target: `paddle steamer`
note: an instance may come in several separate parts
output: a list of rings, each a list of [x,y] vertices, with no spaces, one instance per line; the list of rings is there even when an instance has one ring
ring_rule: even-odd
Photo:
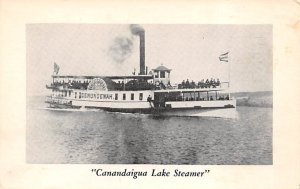
[[[140,72],[138,75],[122,76],[85,76],[63,75],[58,75],[59,68],[57,64],[54,65],[54,72],[52,76],[52,83],[45,86],[51,90],[51,95],[46,97],[46,102],[52,108],[70,108],[74,109],[87,108],[92,108],[101,109],[113,112],[140,113],[159,115],[190,116],[234,117],[236,110],[236,100],[231,98],[229,91],[229,82],[217,82],[213,81],[205,82],[186,82],[176,85],[172,85],[170,79],[171,70],[162,65],[152,70],[148,74],[148,69],[145,65],[145,36],[143,30],[136,33],[140,38]]]

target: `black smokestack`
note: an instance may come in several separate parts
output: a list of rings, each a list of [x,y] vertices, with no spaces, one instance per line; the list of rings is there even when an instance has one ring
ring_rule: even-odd
[[[130,29],[133,35],[138,35],[140,39],[140,71],[139,75],[145,75],[145,30],[140,26],[135,24],[131,24],[133,25],[130,25]]]

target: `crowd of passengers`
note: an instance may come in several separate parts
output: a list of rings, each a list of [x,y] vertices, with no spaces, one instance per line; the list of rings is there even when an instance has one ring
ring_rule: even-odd
[[[188,101],[206,101],[221,100],[229,100],[229,95],[225,96],[227,97],[223,96],[222,96],[215,98],[212,96],[208,97],[210,98],[205,97],[207,98],[201,97],[203,98],[199,97],[194,97],[196,98],[190,97],[191,98],[187,97],[183,100]]]
[[[166,97],[165,100],[168,101],[205,101],[222,100],[228,100],[230,99],[229,95],[221,95],[216,98],[212,96],[208,97],[196,97],[198,96],[192,97],[194,96],[186,97],[181,96],[173,97]]]
[[[111,89],[116,90],[124,90],[125,87],[125,90],[133,90],[131,91],[138,90],[151,90],[155,89],[155,85],[153,85],[153,84],[143,80],[137,81],[139,80],[132,80],[124,84],[123,80],[122,82],[114,82],[112,81],[111,85]],[[55,81],[52,85],[51,83],[51,87],[61,87],[61,86],[66,89],[66,88],[71,89],[87,89],[89,82],[87,81],[82,82],[80,81],[71,81],[67,82],[61,81]]]
[[[144,80],[140,80],[140,81],[136,80],[132,80],[126,83],[124,88],[124,82],[113,82],[112,84],[112,88],[116,90],[127,90],[146,90],[161,89],[165,89],[171,87],[171,85],[166,86],[161,82],[157,85],[155,85]],[[208,79],[207,78],[205,82],[203,78],[202,80],[198,82],[194,82],[192,79],[191,83],[188,78],[186,81],[184,79],[181,84],[178,84],[178,89],[185,89],[206,88],[215,88],[219,86],[220,86],[220,80],[211,78],[210,80]],[[61,81],[56,81],[50,86],[54,87],[58,87],[63,86],[63,88],[76,89],[87,89],[89,82],[87,81],[82,81],[84,82],[78,81],[73,81],[75,80],[67,82]]]
[[[130,81],[126,83],[125,82],[125,86],[124,87],[124,82],[123,81],[121,82],[119,81],[118,83],[114,82],[114,89],[117,90],[124,90],[125,87],[125,90],[135,91],[136,90],[152,90],[156,87],[151,83],[146,82],[148,81],[143,80],[137,81],[139,80],[132,80]]]
[[[194,82],[192,79],[191,83],[188,78],[186,81],[184,79],[181,84],[178,85],[178,88],[181,89],[185,89],[202,88],[215,88],[219,86],[220,86],[220,81],[219,79],[215,79],[211,78],[210,80],[208,79],[207,78],[205,82],[203,78],[202,80],[198,82]]]

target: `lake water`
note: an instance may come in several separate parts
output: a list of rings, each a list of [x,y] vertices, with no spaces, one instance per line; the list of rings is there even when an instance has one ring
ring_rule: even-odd
[[[242,107],[237,107],[239,118],[235,119],[188,117],[156,117],[149,115],[133,114],[111,113],[99,110],[75,111],[46,110],[43,97],[29,97],[27,101],[27,120],[26,153],[27,163],[40,163],[51,164],[56,163],[79,164],[180,164],[241,165],[273,164],[272,141],[272,108]]]

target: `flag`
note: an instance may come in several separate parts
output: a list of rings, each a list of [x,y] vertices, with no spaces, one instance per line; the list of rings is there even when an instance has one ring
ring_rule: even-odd
[[[59,71],[60,68],[59,65],[54,62],[54,73],[57,75]]]
[[[228,62],[228,56],[229,52],[225,52],[227,53],[222,54],[219,56],[219,60],[223,62]]]

